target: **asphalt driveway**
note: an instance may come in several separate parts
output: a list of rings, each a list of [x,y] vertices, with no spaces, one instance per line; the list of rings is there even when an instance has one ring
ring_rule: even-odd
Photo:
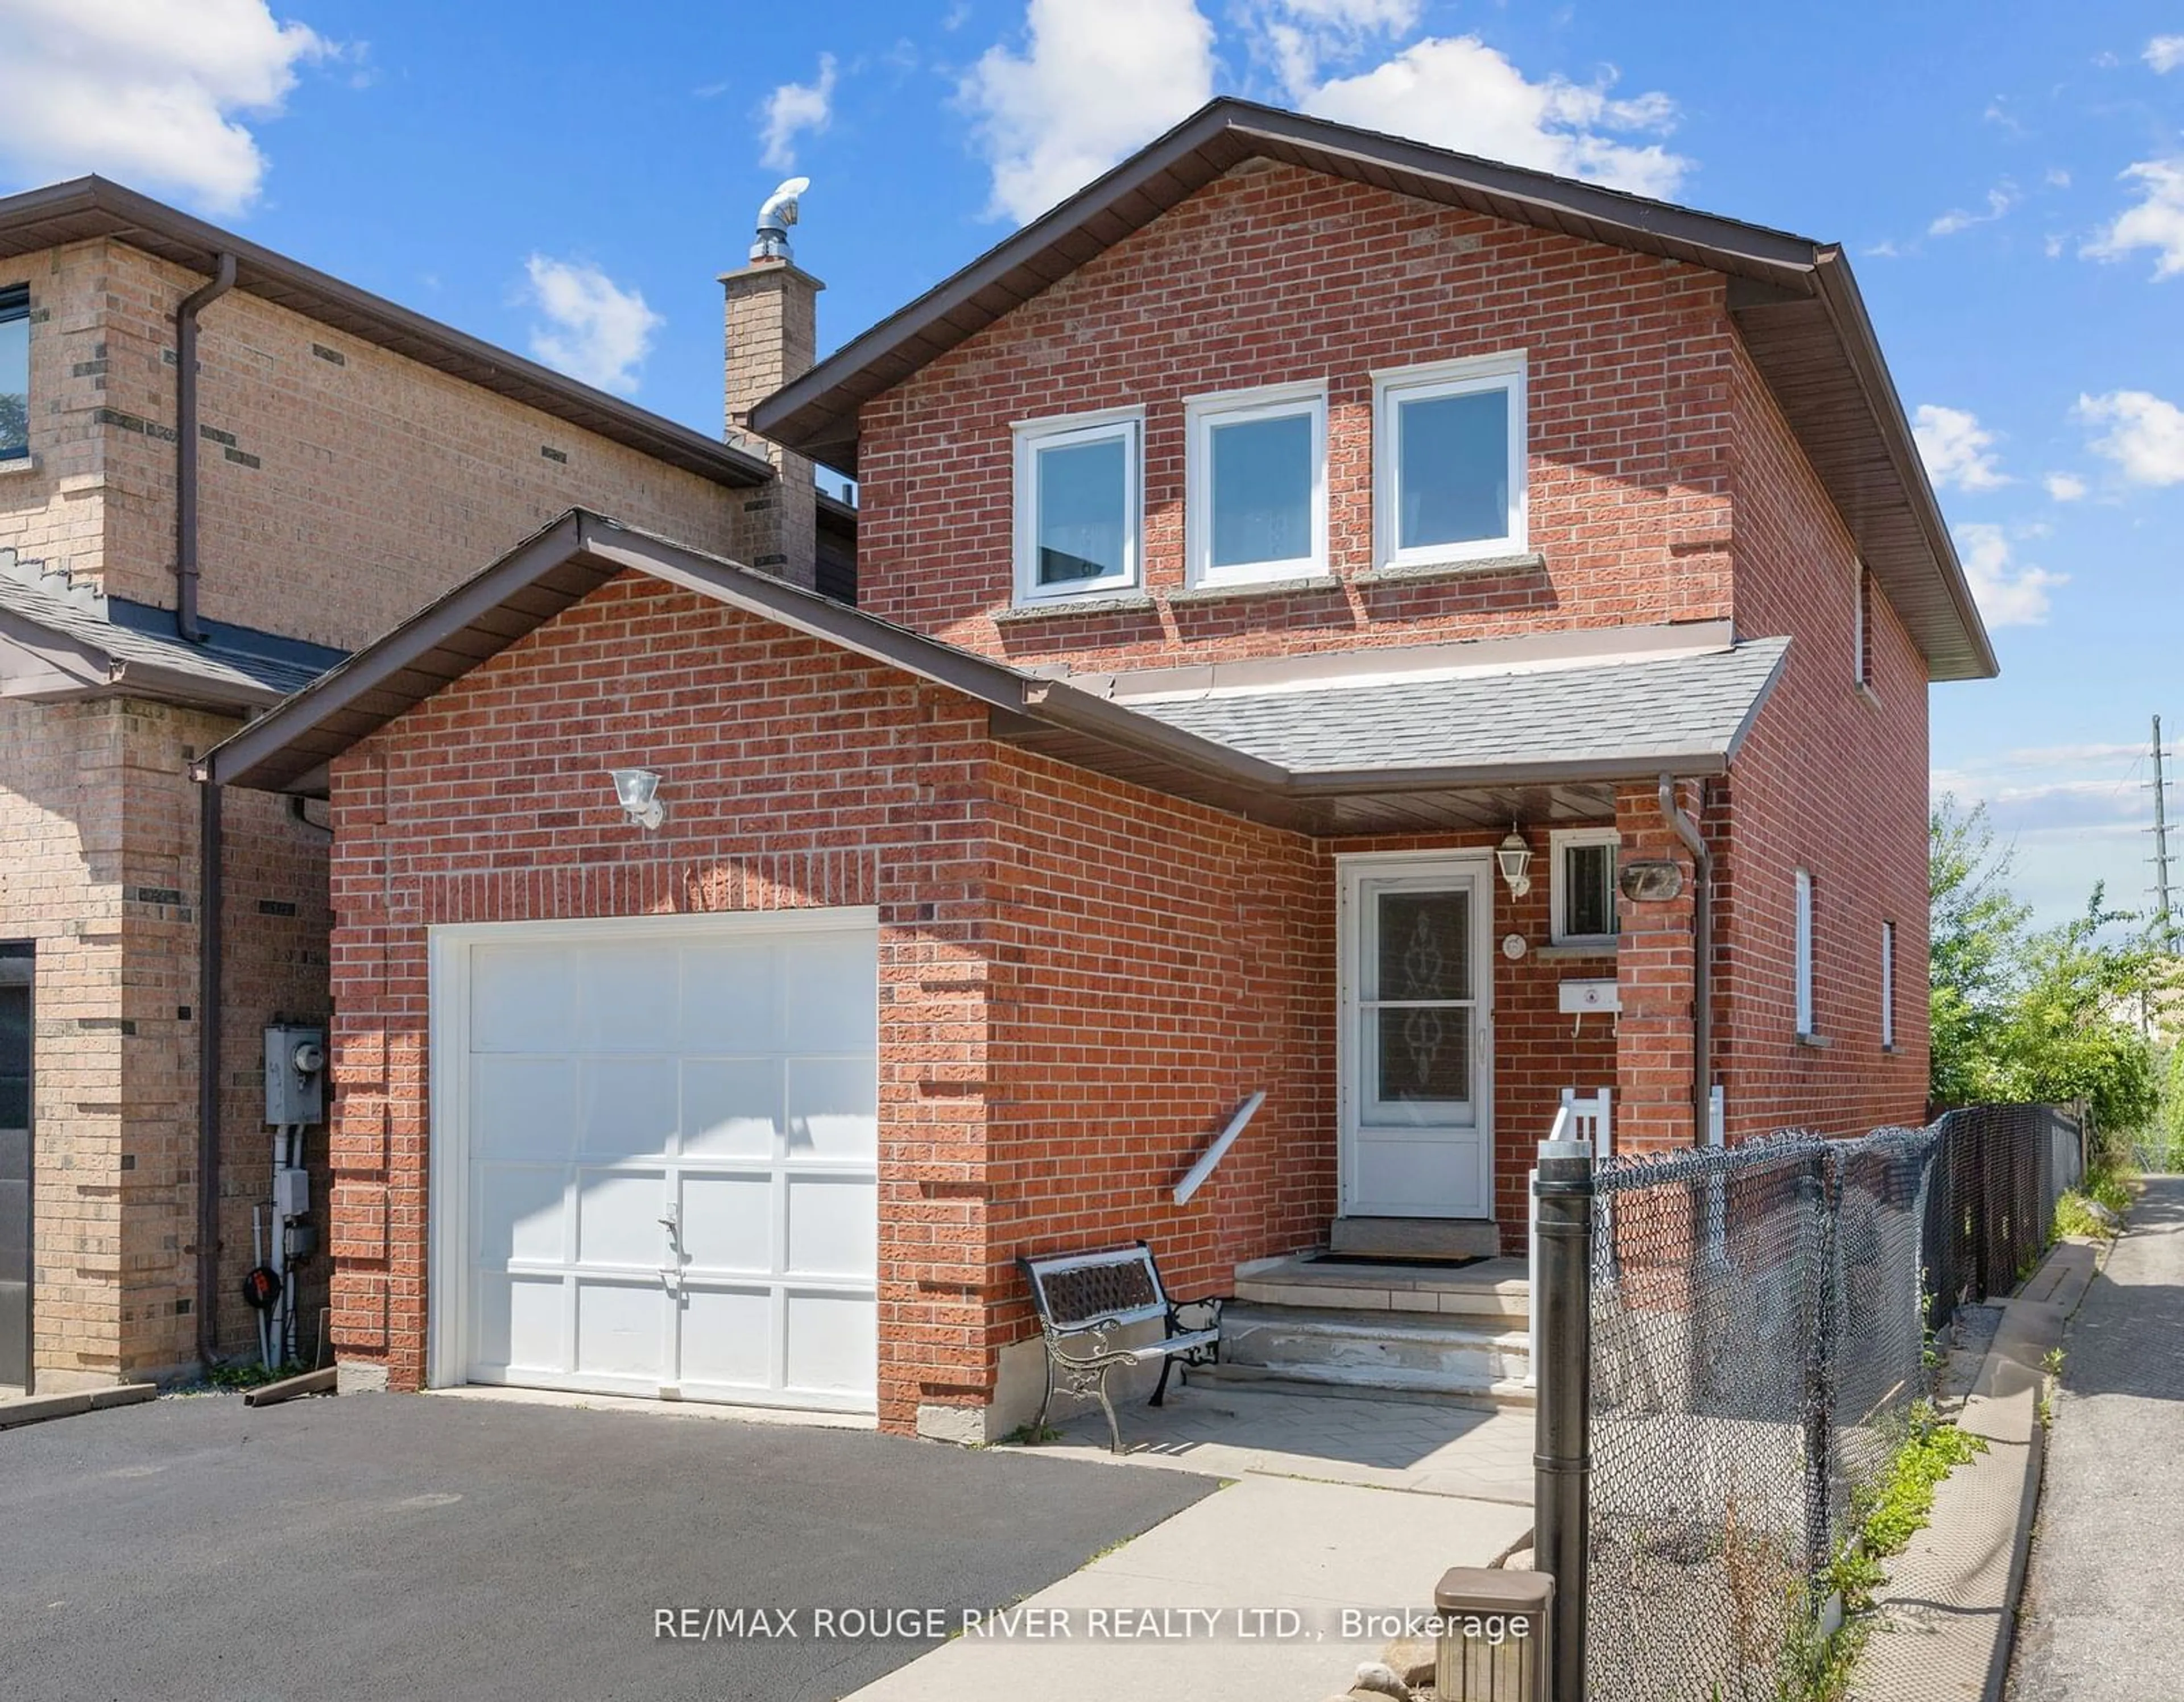
[[[384,1395],[307,1400],[256,1411],[233,1396],[164,1399],[0,1433],[0,1694],[14,1696],[258,1702],[344,1698],[581,1699],[835,1699],[925,1652],[922,1642],[816,1638],[816,1610],[990,1608],[1040,1588],[1212,1491],[1215,1479],[997,1451],[977,1452],[863,1432],[441,1398]],[[794,1611],[794,1636],[682,1642],[656,1635],[660,1610],[755,1610]]]

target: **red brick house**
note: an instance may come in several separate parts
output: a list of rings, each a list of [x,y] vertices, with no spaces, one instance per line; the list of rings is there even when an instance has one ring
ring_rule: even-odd
[[[1718,1091],[1730,1139],[1795,1122],[1841,1134],[1919,1115],[1925,1084],[1925,685],[1996,666],[1840,249],[1612,192],[1224,100],[761,402],[749,423],[784,450],[855,475],[861,492],[857,606],[577,510],[214,752],[213,781],[332,799],[337,1338],[351,1382],[485,1382],[873,1410],[884,1427],[985,1438],[1027,1416],[1039,1360],[1016,1255],[1147,1238],[1175,1289],[1301,1303],[1265,1265],[1318,1247],[1522,1254],[1526,1166],[1565,1089],[1610,1093],[1618,1148],[1688,1144]],[[1514,1380],[1521,1282],[1411,1282],[1361,1265],[1299,1310],[1386,1316],[1391,1365],[1444,1313],[1427,1356],[1472,1350],[1472,1393]],[[1187,1201],[1175,1186],[1242,1102],[1266,1105]]]

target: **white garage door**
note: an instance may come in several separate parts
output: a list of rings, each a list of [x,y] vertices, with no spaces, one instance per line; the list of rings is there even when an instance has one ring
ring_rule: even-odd
[[[702,1399],[870,1410],[876,1392],[877,929],[871,912],[818,911],[792,916],[676,917],[566,925],[514,924],[434,931],[434,1126],[460,1116],[456,1141],[434,1141],[436,1293],[454,1276],[461,1290],[459,1317],[435,1306],[435,1378]]]

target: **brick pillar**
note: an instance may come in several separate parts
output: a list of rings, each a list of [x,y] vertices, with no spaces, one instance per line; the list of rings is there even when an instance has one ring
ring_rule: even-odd
[[[746,499],[745,549],[749,565],[808,587],[816,579],[816,509],[812,462],[749,432],[749,414],[758,403],[810,369],[816,360],[816,296],[824,285],[786,260],[760,259],[721,277],[725,293],[725,436],[729,443],[769,459],[778,471],[775,483]]]
[[[1621,930],[1618,954],[1618,984],[1621,1010],[1618,1023],[1615,1137],[1618,1149],[1660,1150],[1693,1144],[1692,1082],[1694,1032],[1692,865],[1687,848],[1660,810],[1655,785],[1634,783],[1618,790],[1617,809],[1621,865],[1643,860],[1673,860],[1684,872],[1683,891],[1674,899],[1635,903],[1618,899]],[[1685,810],[1693,810],[1696,799],[1687,787],[1680,792]]]

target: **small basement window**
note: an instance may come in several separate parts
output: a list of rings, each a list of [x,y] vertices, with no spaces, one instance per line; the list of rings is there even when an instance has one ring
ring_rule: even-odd
[[[1896,925],[1891,921],[1881,924],[1880,948],[1880,1043],[1884,1049],[1892,1050],[1896,1043],[1895,1004],[1896,956]]]
[[[1614,827],[1554,830],[1551,834],[1551,943],[1557,945],[1613,945],[1618,932],[1616,874],[1619,834]]]
[[[1192,584],[1217,586],[1326,574],[1326,396],[1323,387],[1262,390],[1193,399],[1186,405],[1189,425],[1186,519]]]
[[[1120,414],[1021,423],[1015,429],[1015,546],[1017,599],[1021,603],[1043,602],[1136,587],[1139,581],[1142,422],[1135,410]]]
[[[1522,553],[1527,548],[1524,358],[1521,351],[1375,374],[1376,559],[1381,566],[1424,565]]]
[[[0,289],[0,461],[24,459],[29,455],[29,296],[27,286]]]

